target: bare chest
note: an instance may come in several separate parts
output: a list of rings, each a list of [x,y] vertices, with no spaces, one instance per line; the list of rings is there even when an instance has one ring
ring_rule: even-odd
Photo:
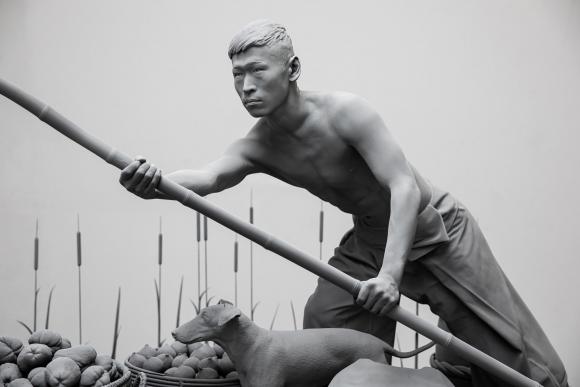
[[[311,130],[304,135],[284,135],[275,137],[267,146],[263,163],[269,173],[273,176],[294,185],[302,188],[350,213],[362,212],[358,207],[363,199],[373,195],[379,198],[380,187],[364,160],[356,150],[347,144],[339,137],[331,131],[322,129]]]

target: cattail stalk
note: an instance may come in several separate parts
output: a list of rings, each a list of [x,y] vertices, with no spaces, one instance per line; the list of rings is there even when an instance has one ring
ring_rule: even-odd
[[[204,215],[203,221],[204,231],[204,249],[205,281],[205,294],[206,306],[208,303],[208,249],[207,245],[208,237],[208,223],[207,216]]]
[[[201,216],[199,212],[196,212],[196,222],[197,244],[197,275],[198,299],[201,295],[201,226],[200,222]]]
[[[253,256],[253,241],[250,240],[250,313],[251,321],[254,321],[254,312],[257,305],[254,305],[254,279]],[[254,218],[253,195],[253,189],[251,189],[250,194],[249,222],[253,225],[254,223]]]
[[[234,304],[237,308],[238,302],[238,236],[239,235],[235,234],[234,251],[234,289],[235,291]]]
[[[415,344],[415,349],[419,348],[419,335],[417,331],[416,330],[414,334]],[[418,369],[418,364],[419,354],[417,354],[416,356],[415,354],[414,364],[414,368],[417,369]],[[415,312],[416,316],[419,316],[419,304],[418,302],[414,303],[416,304]]]
[[[163,245],[162,222],[162,217],[160,217],[159,222],[158,247],[158,286],[157,291],[158,311],[157,338],[158,346],[161,346],[161,312],[162,278],[163,251]]]
[[[323,245],[324,225],[324,214],[323,207],[323,203],[322,199],[320,203],[319,224],[319,257],[321,261],[322,259],[322,249]]]
[[[36,331],[37,323],[37,306],[38,296],[37,275],[39,263],[39,248],[38,225],[38,218],[36,221],[36,229],[34,243],[34,265],[33,263],[34,271],[34,308],[33,319],[34,317],[33,325],[34,331]]]
[[[116,308],[114,331],[113,344],[111,356],[114,360],[116,358],[116,354],[118,339],[120,333],[119,324],[120,311],[121,293],[121,289],[119,286]]]
[[[78,292],[79,314],[79,344],[83,345],[82,344],[82,295],[81,291],[82,287],[82,279],[81,275],[82,261],[81,233],[80,228],[80,217],[77,213],[77,231],[76,235],[77,255],[78,279]]]

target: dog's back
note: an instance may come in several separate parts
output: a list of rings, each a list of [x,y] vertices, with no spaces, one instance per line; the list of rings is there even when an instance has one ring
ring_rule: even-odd
[[[271,344],[270,353],[273,359],[271,367],[276,368],[286,382],[284,386],[327,386],[337,373],[359,359],[369,359],[376,362],[386,364],[386,357],[385,353],[390,347],[383,341],[371,335],[349,329],[333,328],[309,329],[297,331],[271,331]]]

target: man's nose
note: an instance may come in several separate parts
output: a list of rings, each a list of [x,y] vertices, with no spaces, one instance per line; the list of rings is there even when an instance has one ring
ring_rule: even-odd
[[[251,77],[246,76],[244,79],[243,88],[243,90],[242,88],[244,94],[249,94],[253,93],[256,89],[255,83],[253,81]]]

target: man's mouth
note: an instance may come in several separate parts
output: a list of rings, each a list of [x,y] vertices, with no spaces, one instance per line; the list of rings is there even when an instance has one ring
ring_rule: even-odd
[[[254,106],[261,103],[261,100],[257,99],[247,99],[245,100],[244,101],[244,105],[250,107],[250,106]]]

